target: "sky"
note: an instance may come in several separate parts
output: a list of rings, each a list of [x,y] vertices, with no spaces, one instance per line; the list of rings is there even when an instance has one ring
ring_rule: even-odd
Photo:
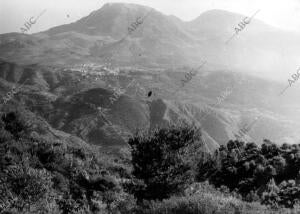
[[[268,24],[287,30],[300,32],[300,0],[128,0],[124,1],[120,0],[116,1],[112,0],[29,0],[0,0],[0,34],[12,32],[22,32],[20,30],[31,17],[35,17],[44,12],[37,21],[30,29],[29,33],[33,33],[45,30],[59,25],[71,23],[83,17],[88,15],[93,11],[101,8],[106,3],[115,2],[134,3],[149,6],[167,15],[174,15],[185,21],[189,21],[194,19],[207,10],[215,9],[219,9],[242,14],[246,16],[250,16],[258,10],[261,11],[254,17]]]

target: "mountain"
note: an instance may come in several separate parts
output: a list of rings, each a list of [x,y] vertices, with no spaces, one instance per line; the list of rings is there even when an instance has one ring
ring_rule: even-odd
[[[226,41],[235,33],[235,29],[245,16],[220,10],[213,10],[205,12],[195,19],[189,22],[185,22],[173,16],[167,16],[151,8],[134,4],[110,3],[95,11],[88,16],[73,23],[55,27],[40,33],[29,35],[24,35],[17,33],[3,34],[0,38],[0,55],[3,59],[26,64],[36,63],[50,65],[61,65],[85,62],[102,63],[109,61],[116,65],[151,67],[160,67],[169,68],[173,66],[178,67],[185,65],[198,65],[207,60],[211,70],[227,68],[225,69],[257,75],[264,78],[280,80],[288,78],[287,72],[291,74],[297,69],[297,56],[299,52],[299,33],[288,32],[275,28],[253,18],[249,24],[226,45]],[[128,36],[128,27],[138,19],[146,17],[140,25]],[[260,11],[255,15],[259,16],[264,11]]]
[[[299,142],[300,136],[295,130],[300,129],[298,112],[300,108],[296,85],[291,88],[283,95],[278,94],[288,85],[272,80],[284,77],[288,79],[288,73],[295,71],[298,39],[298,34],[274,28],[254,18],[249,25],[226,45],[225,42],[234,34],[234,28],[245,16],[220,10],[207,11],[192,21],[185,22],[174,16],[167,16],[151,8],[134,4],[113,3],[107,4],[76,22],[52,28],[46,31],[30,35],[14,33],[0,35],[0,92],[2,97],[16,86],[22,86],[22,90],[14,96],[9,105],[19,106],[42,118],[56,130],[77,136],[89,143],[105,147],[118,147],[126,145],[126,138],[140,128],[147,131],[183,120],[202,127],[203,139],[209,152],[234,138],[243,127],[251,124],[256,117],[260,118],[242,138],[248,141],[254,140],[259,143],[265,138],[281,143],[285,142],[292,143]],[[186,86],[182,86],[182,81],[191,68],[200,65],[205,61],[206,63]],[[115,102],[111,103],[111,99],[120,88],[126,92],[119,94]],[[129,35],[128,26],[135,26]],[[129,87],[132,80],[136,81],[134,86]],[[147,96],[149,91],[153,92],[151,96]],[[287,65],[285,56],[290,60]]]

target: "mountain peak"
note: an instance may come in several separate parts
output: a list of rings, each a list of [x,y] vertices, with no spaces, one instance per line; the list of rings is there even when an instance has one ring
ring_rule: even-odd
[[[128,24],[137,18],[136,17],[142,16],[153,9],[150,7],[136,4],[128,3],[106,3],[99,9],[92,12],[87,16],[77,21],[77,22],[52,28],[46,32],[51,35],[71,31],[91,35],[99,35],[100,31],[102,36],[107,36],[118,37],[125,32],[117,32],[121,29],[128,29],[124,26],[130,25]]]
[[[227,16],[237,15],[242,16],[241,14],[235,13],[228,11],[220,9],[211,9],[213,10],[209,10],[202,13],[201,15],[214,15],[218,16],[223,15],[229,15]]]
[[[119,11],[121,13],[123,11],[131,12],[136,11],[141,12],[151,10],[152,8],[147,6],[131,3],[121,3],[116,2],[112,3],[107,3],[105,4],[98,10],[95,12],[99,11],[103,12],[108,11],[114,11],[112,12],[117,13]]]
[[[204,12],[199,16],[195,19],[190,22],[191,23],[197,23],[201,24],[204,22],[216,22],[216,20],[217,20],[228,23],[228,24],[233,23],[234,23],[241,20],[244,16],[241,14],[239,14],[223,10],[217,9],[212,9],[214,10],[209,10]]]

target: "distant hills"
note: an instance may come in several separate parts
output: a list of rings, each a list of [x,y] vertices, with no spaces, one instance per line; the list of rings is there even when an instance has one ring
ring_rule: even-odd
[[[103,63],[108,56],[115,65],[133,65],[145,67],[163,67],[168,68],[173,66],[178,67],[184,65],[198,65],[206,59],[211,69],[225,69],[257,75],[264,78],[280,80],[288,78],[288,74],[296,70],[298,66],[297,57],[299,53],[299,34],[281,30],[268,25],[254,18],[248,26],[241,32],[226,46],[225,42],[235,33],[234,28],[246,16],[220,10],[213,10],[205,12],[195,19],[189,22],[185,22],[174,16],[167,16],[158,11],[151,8],[135,4],[109,3],[76,22],[52,28],[46,31],[30,35],[23,35],[19,33],[4,34],[0,36],[0,57],[15,62],[28,64],[35,63],[51,65],[58,65],[87,62]],[[152,10],[152,11],[142,24],[130,35],[126,36],[128,32],[128,28],[136,19],[145,15]],[[138,53],[132,53],[133,46],[139,47]]]
[[[297,100],[291,99],[285,99],[285,105],[283,105],[275,92],[281,89],[282,85],[242,74],[219,71],[210,72],[202,71],[188,84],[175,95],[171,95],[177,88],[185,73],[179,72],[161,71],[159,75],[154,72],[140,71],[133,69],[126,73],[121,69],[119,76],[107,74],[97,79],[92,74],[85,77],[78,71],[72,71],[68,69],[37,65],[21,66],[13,63],[1,62],[0,67],[0,76],[1,98],[17,84],[21,84],[27,79],[26,83],[8,104],[4,106],[6,110],[18,106],[41,117],[56,129],[79,137],[92,144],[107,147],[117,147],[127,144],[123,141],[138,130],[146,131],[184,120],[202,127],[203,138],[209,151],[213,151],[220,144],[224,144],[235,137],[239,130],[259,116],[261,117],[250,131],[243,136],[244,140],[255,140],[258,144],[265,138],[271,139],[278,143],[287,142],[291,143],[296,142],[299,136],[296,130],[300,128],[299,119],[291,109],[297,110]],[[110,99],[114,93],[108,85],[118,89],[126,88],[133,78],[145,88],[145,92],[152,90],[154,94],[149,98],[147,93],[137,92],[137,86],[127,89],[112,105]],[[215,105],[217,99],[228,86],[233,86],[232,91],[219,105]],[[105,118],[97,116],[99,107],[108,110]],[[108,125],[107,120],[114,126]],[[262,89],[265,94],[260,94]]]
[[[220,10],[207,11],[193,21],[185,22],[174,16],[167,16],[151,8],[133,4],[114,3],[105,5],[100,9],[73,23],[52,28],[46,31],[30,35],[14,33],[0,35],[0,92],[1,98],[16,85],[28,80],[20,93],[16,95],[9,105],[20,106],[30,113],[37,115],[56,130],[78,136],[89,143],[105,147],[118,147],[125,144],[124,139],[139,129],[149,131],[155,128],[164,126],[182,119],[201,127],[207,150],[211,151],[235,137],[239,130],[259,116],[259,120],[243,138],[247,141],[255,141],[259,143],[266,138],[278,143],[299,143],[300,136],[297,131],[300,127],[298,114],[300,107],[296,85],[288,89],[283,96],[278,95],[287,86],[287,78],[297,69],[298,37],[296,33],[282,31],[255,19],[226,46],[225,42],[234,34],[234,28],[245,16]],[[110,86],[116,89],[124,89],[134,78],[146,91],[138,94],[135,87],[125,92],[113,105],[109,107],[109,99],[114,92]],[[207,63],[188,84],[181,88],[181,81],[187,72],[203,63]],[[147,18],[128,36],[128,26],[147,14]],[[218,105],[214,105],[218,97],[229,87],[233,87],[232,93]],[[79,68],[81,64],[92,64],[87,76],[83,76]],[[108,109],[107,118],[97,117],[99,107]],[[285,77],[286,83],[280,83],[272,80]],[[204,109],[211,109],[203,118],[205,113]],[[110,121],[114,126],[107,125],[106,120]],[[154,93],[149,97],[149,90]]]

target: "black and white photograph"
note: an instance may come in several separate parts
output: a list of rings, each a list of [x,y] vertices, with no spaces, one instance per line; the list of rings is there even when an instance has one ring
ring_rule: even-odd
[[[300,214],[300,0],[59,0],[0,0],[0,214]]]

